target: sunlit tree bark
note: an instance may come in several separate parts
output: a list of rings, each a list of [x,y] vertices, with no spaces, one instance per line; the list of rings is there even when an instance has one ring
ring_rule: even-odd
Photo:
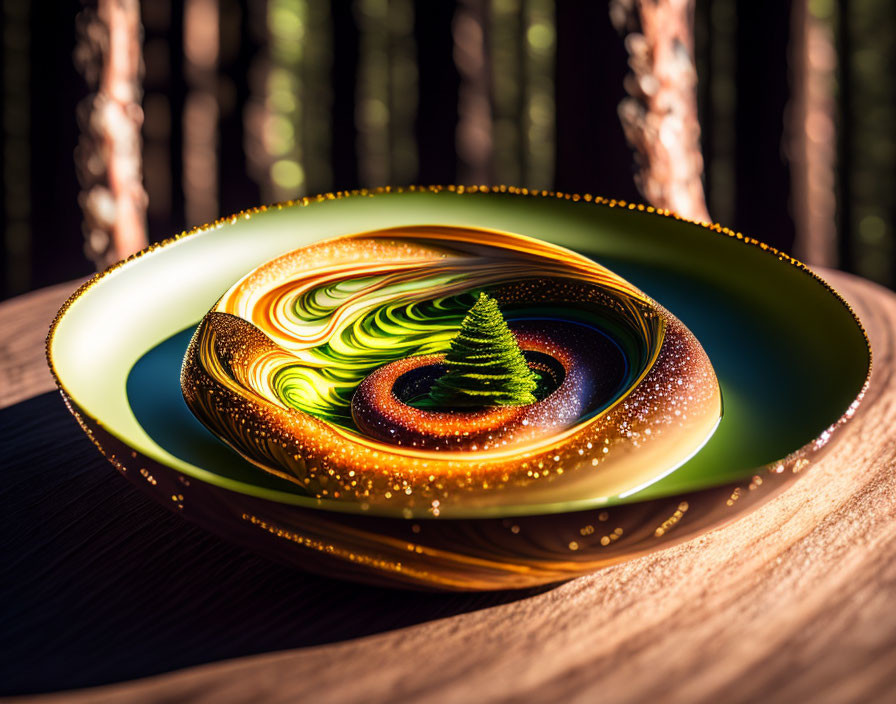
[[[79,39],[75,54],[76,62],[90,85],[95,86],[96,92],[87,98],[80,111],[81,136],[76,152],[76,160],[82,189],[79,199],[84,215],[85,252],[98,268],[102,268],[139,250],[146,246],[146,194],[142,183],[141,134],[143,115],[141,105],[142,35],[139,0],[99,0],[96,10],[85,9],[79,19]]]
[[[700,127],[698,121],[693,29],[695,0],[611,0],[610,11],[614,25],[624,34],[631,72],[625,79],[625,88],[629,95],[619,104],[619,114],[627,140],[634,149],[637,163],[636,183],[647,200],[656,207],[670,210],[695,220],[709,221],[702,181],[703,161],[700,146]]]

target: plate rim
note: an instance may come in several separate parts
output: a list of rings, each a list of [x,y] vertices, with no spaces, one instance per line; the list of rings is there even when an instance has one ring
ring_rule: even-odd
[[[93,422],[101,425],[103,421],[86,412],[63,382],[53,358],[52,347],[60,322],[74,303],[104,279],[155,251],[172,246],[192,236],[205,233],[244,218],[275,209],[302,207],[333,200],[403,193],[497,194],[528,198],[537,198],[583,202],[607,208],[641,212],[660,217],[673,219],[759,249],[808,276],[823,287],[848,312],[861,334],[868,357],[868,365],[865,377],[857,394],[838,418],[816,436],[784,457],[754,468],[754,473],[771,472],[780,473],[785,466],[826,446],[835,431],[852,418],[868,390],[874,365],[871,343],[863,323],[848,301],[828,282],[800,260],[772,246],[717,223],[690,219],[670,210],[639,203],[593,195],[501,185],[411,185],[397,187],[387,186],[330,192],[249,208],[194,227],[150,245],[94,274],[69,296],[56,313],[50,325],[45,342],[45,356],[53,379],[72,413],[83,427],[82,413]],[[338,501],[323,500],[260,487],[248,492],[235,487],[246,483],[235,480],[220,483],[196,476],[197,481],[205,481],[221,488],[282,503],[335,512],[379,514],[376,510],[359,511]],[[565,502],[559,511],[553,506],[539,506],[537,513],[564,513],[584,510],[592,506],[580,506],[578,502]],[[116,460],[97,444],[102,455],[114,465]],[[735,483],[729,479],[703,488]],[[496,514],[490,513],[468,517],[493,518]],[[214,472],[197,467],[204,474],[215,476]],[[128,440],[112,433],[119,441],[129,445]],[[628,500],[617,503],[637,503]],[[685,492],[673,496],[687,496]]]

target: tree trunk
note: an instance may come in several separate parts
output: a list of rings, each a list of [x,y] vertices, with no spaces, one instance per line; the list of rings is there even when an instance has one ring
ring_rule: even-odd
[[[146,194],[142,182],[141,133],[143,114],[140,103],[142,95],[142,34],[139,0],[99,0],[96,12],[86,10],[81,19],[76,59],[88,82],[96,86],[97,92],[87,99],[81,115],[81,137],[75,154],[82,190],[79,199],[84,215],[85,253],[101,269],[140,250],[147,245],[146,222]]]
[[[634,149],[637,164],[636,183],[647,200],[658,208],[671,210],[687,218],[699,221],[709,221],[702,181],[703,161],[700,145],[700,129],[697,113],[697,78],[694,60],[694,18],[695,0],[612,0],[610,7],[611,19],[619,31],[624,33],[631,71],[625,78],[625,88],[629,95],[619,104],[619,114],[627,140]]]

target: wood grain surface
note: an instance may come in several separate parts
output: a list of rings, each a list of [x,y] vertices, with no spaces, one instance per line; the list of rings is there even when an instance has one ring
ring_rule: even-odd
[[[15,552],[0,577],[13,596],[4,615],[7,663],[0,694],[43,692],[161,672],[157,675],[93,688],[27,697],[42,702],[214,701],[219,702],[553,702],[896,702],[896,382],[893,372],[896,343],[896,296],[872,284],[837,272],[823,272],[859,313],[872,339],[875,371],[863,406],[824,459],[784,494],[737,522],[685,544],[544,591],[485,595],[418,595],[365,588],[298,575],[224,545],[140,498],[80,440],[73,420],[66,426],[43,361],[43,337],[54,310],[74,285],[49,289],[0,305],[0,402],[6,435],[2,458],[13,457],[18,475],[5,483],[6,543]],[[52,480],[60,452],[53,445],[24,458],[42,421],[52,426],[67,450],[68,473]],[[27,489],[28,472],[46,472],[49,496]],[[33,593],[50,581],[53,597],[35,597]],[[45,615],[69,613],[64,625]]]
[[[83,280],[79,279],[63,284],[38,290],[4,302],[0,304],[0,409],[54,388],[55,384],[47,368],[44,343],[49,327],[57,311],[68,297],[79,287]]]

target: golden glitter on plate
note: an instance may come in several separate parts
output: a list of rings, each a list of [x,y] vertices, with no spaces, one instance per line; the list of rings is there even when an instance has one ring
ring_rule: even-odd
[[[722,225],[688,222],[670,211],[594,196],[496,186],[410,186],[325,194],[238,213],[153,246],[93,277],[67,300],[50,326],[46,355],[63,400],[89,439],[126,480],[177,515],[245,548],[306,571],[369,583],[417,589],[472,590],[520,588],[566,580],[694,538],[756,509],[808,473],[856,415],[870,379],[870,344],[853,310],[824,280],[790,256]],[[449,356],[480,293],[494,299],[520,350],[510,353],[502,330],[493,329],[511,368],[523,357],[539,386],[515,376],[525,401],[517,407],[446,407],[430,387],[448,387]],[[679,388],[693,378],[704,353],[674,317],[593,260],[627,275],[687,321],[710,354],[726,411],[710,441],[678,469],[661,448],[675,445],[681,425],[692,421],[694,394]],[[406,278],[420,267],[437,274],[436,251],[447,277],[390,297],[389,244]],[[185,406],[179,375],[189,341],[202,321],[185,368],[196,387],[188,387],[209,426],[244,454],[226,448]],[[595,485],[626,465],[646,482],[605,498],[612,488]],[[438,432],[445,411],[471,434],[459,441]],[[259,297],[279,290],[287,299],[270,298],[267,309],[276,324],[266,325]],[[358,306],[381,311],[364,325],[351,324]],[[470,473],[436,474],[450,460],[470,465]],[[376,451],[375,460],[350,468],[342,459]],[[351,286],[377,286],[385,297],[378,303]],[[393,229],[322,242],[323,237],[375,228]],[[537,240],[473,228],[471,223],[529,235]],[[306,291],[289,301],[289,273]],[[647,423],[665,407],[670,424]],[[550,422],[540,429],[528,428],[536,415]],[[500,461],[508,466],[507,474],[487,471]],[[332,462],[333,475],[310,461]],[[509,445],[494,449],[495,430]],[[621,473],[624,486],[641,478]],[[368,278],[352,271],[368,265]],[[606,431],[601,442],[584,438]],[[439,492],[429,503],[420,493]]]
[[[381,515],[457,517],[472,509],[594,501],[632,494],[672,472],[702,447],[717,427],[723,406],[718,382],[703,347],[681,322],[642,292],[595,261],[564,248],[524,236],[471,227],[420,225],[371,231],[315,243],[276,258],[250,272],[227,291],[200,324],[185,356],[180,385],[188,405],[201,422],[259,468],[295,483],[313,497],[357,504]],[[539,388],[528,404],[434,408],[432,388],[446,372],[444,361],[468,313],[479,299],[495,300]]]

